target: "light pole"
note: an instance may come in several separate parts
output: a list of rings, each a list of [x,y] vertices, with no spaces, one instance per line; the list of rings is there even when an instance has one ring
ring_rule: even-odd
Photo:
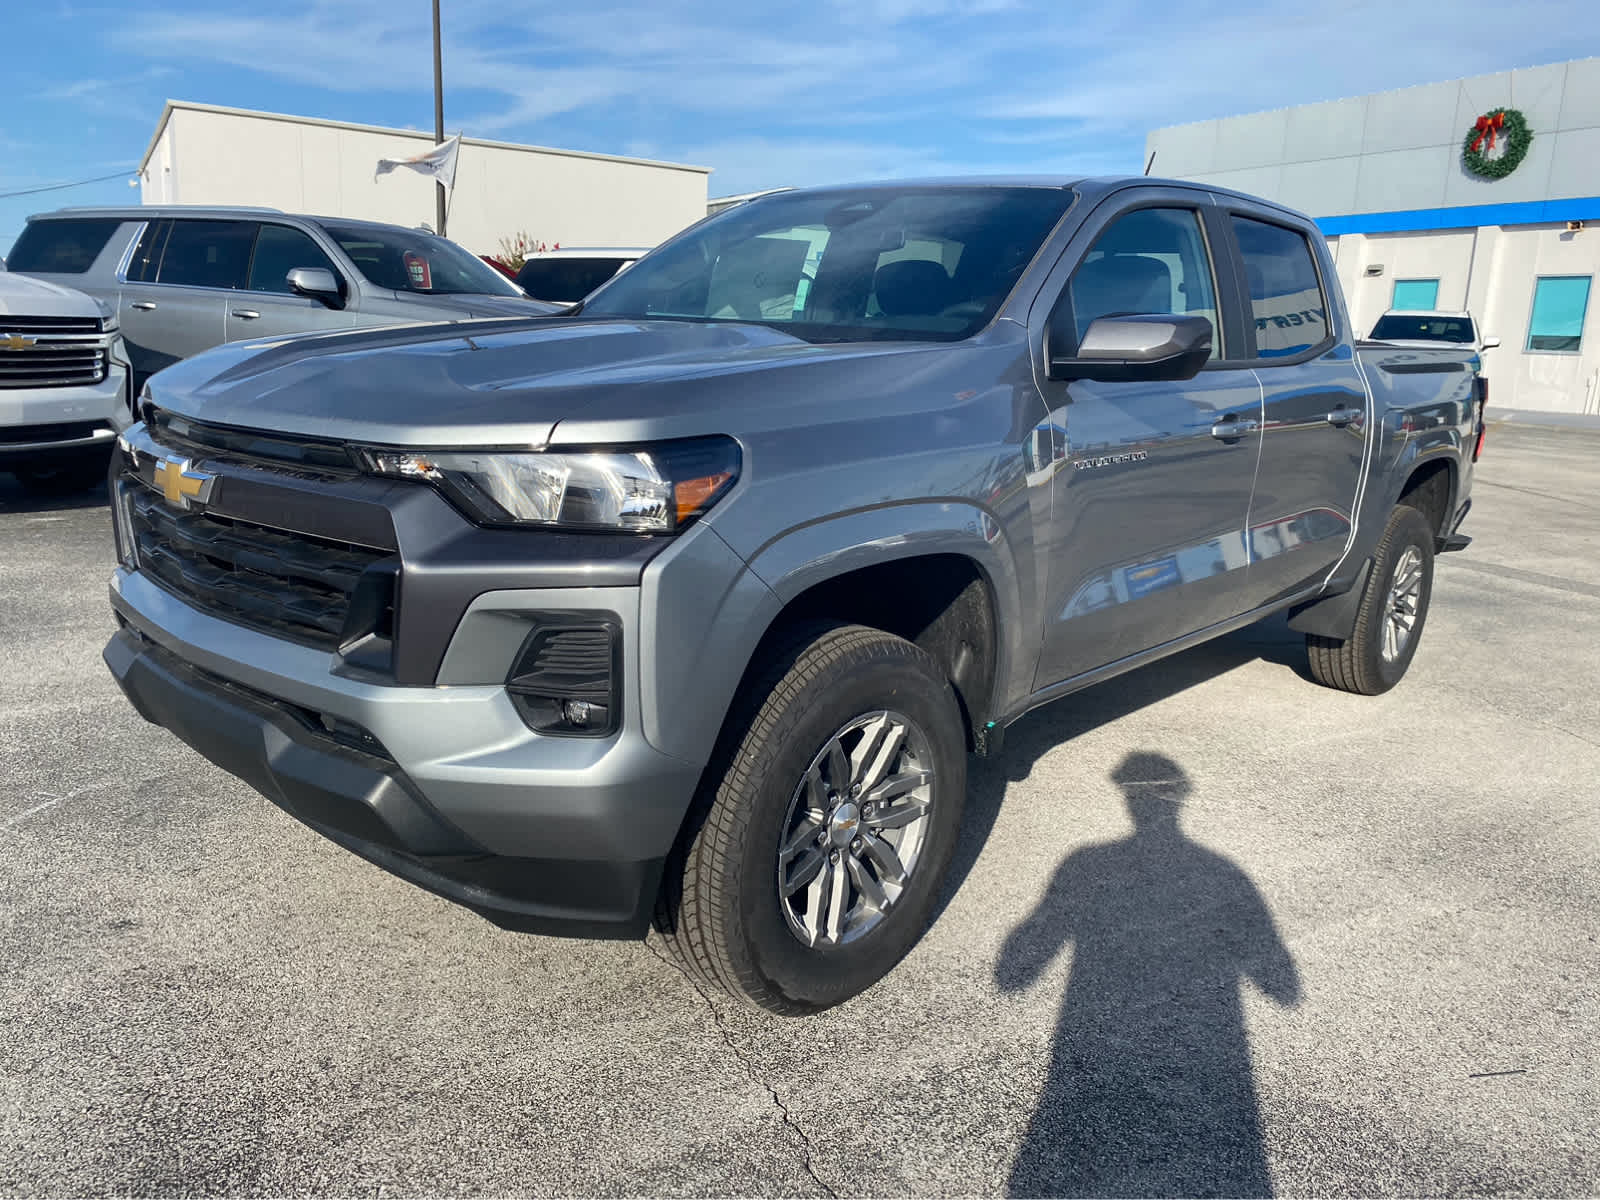
[[[432,0],[433,63],[434,77],[434,105],[436,144],[442,144],[444,139],[443,97],[442,92],[442,65],[440,27],[440,0]],[[436,182],[437,218],[436,229],[440,236],[445,236],[446,208],[446,191],[443,182]]]

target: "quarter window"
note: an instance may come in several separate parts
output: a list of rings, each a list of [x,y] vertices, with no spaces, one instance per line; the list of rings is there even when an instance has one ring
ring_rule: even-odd
[[[1437,309],[1438,279],[1397,279],[1394,284],[1391,306],[1391,310],[1404,311],[1428,311]]]
[[[159,283],[229,289],[244,288],[255,230],[254,223],[234,221],[177,220],[173,224],[160,265],[158,279]]]
[[[1246,272],[1255,326],[1257,357],[1267,359],[1288,357],[1304,353],[1326,340],[1329,334],[1326,306],[1313,254],[1305,236],[1294,229],[1233,215],[1232,222]]]
[[[294,228],[272,224],[263,224],[257,236],[249,272],[248,287],[250,291],[291,294],[292,290],[287,283],[287,273],[297,268],[322,268],[334,273],[336,280],[338,275],[328,257],[307,234]]]
[[[1591,277],[1585,276],[1539,277],[1536,283],[1526,350],[1576,354],[1580,350]]]
[[[1219,325],[1212,268],[1196,212],[1186,209],[1153,208],[1136,210],[1117,219],[1099,237],[1073,274],[1067,289],[1077,336],[1080,342],[1092,322],[1103,316],[1145,314],[1205,316],[1213,327],[1212,357],[1220,355],[1222,335]]]
[[[122,222],[118,219],[62,219],[31,220],[14,243],[8,259],[10,271],[17,272],[51,274],[81,274],[87,272]]]

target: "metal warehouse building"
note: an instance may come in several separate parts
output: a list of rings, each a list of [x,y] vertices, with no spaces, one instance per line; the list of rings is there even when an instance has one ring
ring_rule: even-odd
[[[411,227],[436,223],[436,185],[432,179],[404,169],[377,178],[375,171],[379,158],[407,158],[433,146],[432,134],[168,100],[138,171],[145,203],[267,206],[291,212],[378,220]],[[709,168],[468,138],[462,139],[447,219],[448,236],[477,254],[497,253],[502,239],[524,232],[537,241],[566,246],[653,246],[706,214]]]
[[[1314,216],[1329,240],[1358,333],[1365,334],[1387,308],[1471,310],[1484,336],[1501,342],[1484,354],[1494,408],[1600,413],[1600,301],[1593,283],[1600,272],[1600,59],[1587,59],[1157,130],[1147,137],[1146,155],[1155,154],[1152,174],[1211,183],[1261,195]]]

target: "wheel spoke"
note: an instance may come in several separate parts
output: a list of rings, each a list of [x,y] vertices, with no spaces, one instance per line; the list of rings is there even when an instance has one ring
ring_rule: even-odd
[[[878,784],[863,796],[863,801],[879,804],[885,803],[923,786],[932,781],[932,771],[911,771],[898,774]]]
[[[901,828],[919,819],[927,812],[928,806],[926,801],[913,797],[891,806],[887,805],[876,808],[872,814],[863,818],[865,825],[876,830],[887,830]]]
[[[812,882],[817,877],[828,860],[826,852],[820,848],[812,846],[808,853],[799,859],[790,871],[783,888],[783,894],[786,899]]]
[[[894,761],[898,757],[906,739],[906,730],[904,726],[890,720],[886,715],[883,722],[888,726],[873,756],[867,763],[864,773],[858,777],[863,794],[875,788],[885,777]]]
[[[801,920],[810,945],[816,945],[823,937],[829,899],[831,894],[831,878],[833,871],[824,855],[819,872],[812,878],[807,893],[806,911]]]
[[[847,872],[837,863],[830,863],[830,891],[826,924],[827,937],[835,943],[841,942],[847,906]]]
[[[779,858],[781,863],[786,863],[807,847],[815,843],[816,837],[823,827],[822,817],[812,818],[808,815],[807,819],[801,821],[796,827],[789,838],[780,849]]]
[[[827,747],[828,782],[833,791],[842,793],[847,791],[851,778],[851,767],[839,738],[835,737]]]
[[[805,781],[805,791],[808,816],[820,822],[824,820],[829,807],[827,783],[823,780],[819,767],[814,766],[807,774]]]
[[[881,713],[865,728],[851,755],[850,766],[850,782],[866,785],[865,775],[889,732],[892,724],[887,713]]]
[[[887,882],[902,884],[905,880],[905,870],[893,846],[872,832],[864,834],[864,853],[874,864],[881,879]]]
[[[848,861],[848,867],[851,880],[867,902],[881,913],[889,907],[889,899],[880,884],[860,859],[851,856]]]

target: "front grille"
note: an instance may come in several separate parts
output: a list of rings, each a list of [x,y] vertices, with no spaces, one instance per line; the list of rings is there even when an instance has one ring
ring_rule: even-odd
[[[369,567],[390,556],[387,552],[303,534],[292,534],[207,513],[175,511],[154,490],[127,480],[121,485],[139,569],[202,609],[222,618],[320,648],[334,649],[345,640],[372,633],[383,639],[393,635],[393,573],[368,575],[359,614],[361,629],[346,629],[352,598]],[[382,595],[371,595],[375,584]]]
[[[359,473],[349,453],[342,443],[241,429],[200,422],[147,405],[144,417],[151,438],[162,445],[192,458],[205,458],[211,461],[233,461],[304,477],[353,477]]]
[[[109,366],[109,353],[103,337],[101,319],[92,317],[46,317],[0,314],[0,388],[28,388],[96,385],[105,380]]]

